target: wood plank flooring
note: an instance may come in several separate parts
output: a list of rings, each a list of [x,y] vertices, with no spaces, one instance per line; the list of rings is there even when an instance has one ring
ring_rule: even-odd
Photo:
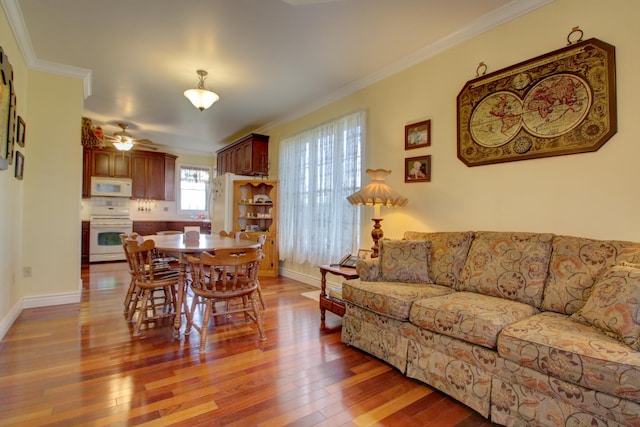
[[[325,323],[321,324],[317,302],[301,295],[316,288],[290,279],[262,279],[261,283],[268,308],[263,314],[267,340],[259,341],[256,327],[238,319],[221,318],[210,325],[206,354],[198,352],[199,334],[195,331],[179,340],[172,340],[170,323],[148,326],[139,338],[131,337],[132,325],[124,320],[122,303],[129,281],[125,263],[107,263],[83,267],[82,303],[24,310],[0,344],[0,426],[275,426],[360,426],[404,426],[479,427],[493,425],[467,407],[420,383],[403,377],[397,370],[371,356],[340,342],[341,318],[328,312]]]

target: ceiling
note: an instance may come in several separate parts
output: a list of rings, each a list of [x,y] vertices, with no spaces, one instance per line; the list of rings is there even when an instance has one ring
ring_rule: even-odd
[[[250,132],[266,132],[269,126],[297,117],[409,66],[475,35],[549,2],[549,0],[151,0],[1,0],[28,66],[81,77],[85,83],[84,115],[90,118],[108,134],[118,131],[117,122],[128,122],[130,133],[137,138],[145,138],[179,152],[211,155],[226,144]],[[197,68],[210,73],[204,86],[220,95],[220,101],[201,113],[183,96],[183,92],[197,85]]]

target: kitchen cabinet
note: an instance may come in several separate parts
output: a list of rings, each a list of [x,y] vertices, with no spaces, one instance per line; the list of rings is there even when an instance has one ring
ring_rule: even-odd
[[[157,153],[138,151],[131,154],[132,198],[137,199],[162,200],[167,200],[171,201],[175,200],[175,168],[176,156],[165,153]]]
[[[82,191],[82,198],[90,198],[91,184],[91,150],[84,149],[83,152],[83,168]]]
[[[137,199],[162,200],[175,201],[175,167],[177,156],[170,154],[135,150],[130,152],[123,152],[108,148],[85,148],[83,152],[83,167],[82,198],[90,198],[90,185],[92,176],[125,178],[132,178],[132,198]]]
[[[89,263],[90,241],[90,221],[82,221],[81,226],[81,263]]]
[[[116,150],[106,149],[91,149],[91,176],[122,178],[131,178],[131,158],[129,153]]]
[[[236,141],[222,149],[217,151],[217,174],[221,175],[228,172],[239,175],[256,176],[267,176],[269,171],[268,150],[268,146],[269,136],[252,133]]]
[[[252,240],[256,240],[261,233],[267,235],[263,250],[264,257],[260,264],[259,271],[260,276],[278,277],[278,256],[277,233],[278,224],[277,217],[278,207],[277,203],[278,181],[261,180],[239,180],[234,182],[234,231],[242,231],[247,233]]]

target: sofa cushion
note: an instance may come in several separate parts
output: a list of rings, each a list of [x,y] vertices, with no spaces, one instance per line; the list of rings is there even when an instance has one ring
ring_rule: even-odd
[[[431,284],[402,283],[381,281],[379,282],[364,282],[358,279],[343,281],[343,287],[342,296],[344,300],[360,307],[388,317],[404,321],[408,320],[411,306],[413,302],[421,298],[443,295],[454,291],[450,288],[443,286]]]
[[[429,269],[429,274],[432,281],[437,284],[456,288],[474,235],[473,232],[422,232],[408,231],[404,233],[404,239],[409,240],[425,240],[431,242]]]
[[[593,326],[601,330],[606,334],[621,341],[636,350],[640,351],[640,269],[633,265],[619,265],[610,268],[598,278],[592,289],[591,294],[584,306],[571,316],[572,320]]]
[[[410,321],[417,326],[445,335],[490,348],[495,348],[498,335],[504,326],[538,313],[538,310],[530,305],[514,301],[466,292],[457,292],[452,294],[437,297],[421,299],[414,303],[410,312]]]
[[[430,283],[429,270],[429,258],[431,243],[427,241],[417,241],[401,240],[381,239],[379,242],[379,253],[381,276],[381,280],[386,281],[395,281],[415,283]]]
[[[630,400],[640,402],[640,353],[593,327],[572,321],[568,316],[551,312],[544,312],[507,326],[502,331],[498,339],[498,351],[501,357],[555,378]]]
[[[542,307],[544,310],[567,314],[572,314],[582,307],[590,294],[590,290],[597,276],[613,265],[618,264],[624,261],[636,263],[640,263],[640,243],[610,240],[606,241],[567,236],[555,236],[553,242],[553,250],[549,270],[549,275],[545,289]]]
[[[552,234],[508,232],[478,232],[471,245],[469,253],[462,271],[460,284],[458,289],[521,302],[537,307],[541,305],[545,281],[548,269],[551,249]]]

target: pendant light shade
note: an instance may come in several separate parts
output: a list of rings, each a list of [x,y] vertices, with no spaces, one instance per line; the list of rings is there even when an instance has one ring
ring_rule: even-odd
[[[189,99],[192,104],[201,111],[207,109],[217,101],[219,100],[219,96],[215,92],[205,89],[204,82],[208,73],[203,70],[197,70],[197,74],[199,75],[199,81],[196,89],[189,89],[184,92],[185,97]]]

